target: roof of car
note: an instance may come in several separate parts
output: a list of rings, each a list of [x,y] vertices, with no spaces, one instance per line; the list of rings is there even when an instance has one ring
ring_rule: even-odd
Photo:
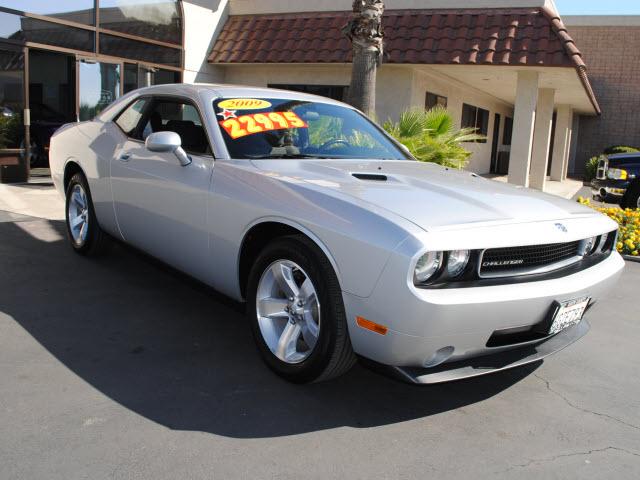
[[[635,152],[637,153],[620,153],[608,155],[609,160],[610,159],[623,159],[627,158],[640,159],[640,152]]]
[[[312,101],[319,101],[340,104],[341,102],[324,97],[311,94],[286,90],[242,85],[203,83],[195,83],[193,84],[167,84],[148,87],[139,90],[140,93],[152,93],[176,94],[188,92],[194,93],[210,92],[220,97],[259,97],[267,98],[275,96],[294,99],[304,99]]]
[[[232,98],[236,97],[245,98],[251,97],[262,98],[279,98],[326,103],[350,107],[341,102],[324,97],[311,94],[271,88],[240,85],[199,83],[191,84],[182,83],[180,84],[165,84],[141,88],[128,93],[109,106],[97,117],[101,120],[110,120],[123,105],[129,103],[129,99],[140,96],[157,94],[166,95],[179,95],[200,96],[200,94],[209,94],[211,99],[220,98]]]

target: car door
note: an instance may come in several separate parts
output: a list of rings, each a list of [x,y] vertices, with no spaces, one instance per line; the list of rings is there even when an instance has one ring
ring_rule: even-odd
[[[206,261],[208,257],[207,198],[212,177],[214,162],[202,117],[192,100],[184,98],[158,96],[140,98],[128,107],[115,121],[122,134],[122,141],[111,160],[111,181],[115,214],[120,231],[125,241],[179,269],[201,279],[206,279]],[[191,159],[190,165],[182,166],[173,152],[151,152],[145,146],[144,140],[151,134],[161,131],[174,131],[180,135],[183,147]]]

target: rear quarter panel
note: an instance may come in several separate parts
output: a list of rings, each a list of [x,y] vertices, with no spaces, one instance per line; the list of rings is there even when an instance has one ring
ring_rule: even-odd
[[[114,214],[110,181],[110,161],[117,147],[117,132],[112,131],[116,127],[111,123],[104,123],[100,121],[89,121],[62,127],[51,139],[50,160],[52,179],[57,190],[64,196],[64,173],[69,163],[73,162],[79,165],[87,179],[96,215],[102,228],[113,235],[117,234],[117,225],[115,221]]]

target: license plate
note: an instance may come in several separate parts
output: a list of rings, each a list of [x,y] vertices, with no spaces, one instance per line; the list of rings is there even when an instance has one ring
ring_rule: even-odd
[[[560,303],[558,308],[554,316],[549,332],[550,335],[557,333],[580,322],[590,301],[590,297],[583,297],[581,298],[567,301]]]

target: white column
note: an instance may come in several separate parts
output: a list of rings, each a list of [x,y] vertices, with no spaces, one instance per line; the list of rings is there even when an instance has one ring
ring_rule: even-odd
[[[553,120],[555,89],[539,89],[538,95],[531,160],[530,177],[530,187],[540,190],[544,190],[546,179]]]
[[[569,163],[571,156],[571,149],[575,148],[574,135],[577,140],[577,132],[574,113],[571,109],[569,124],[567,143],[563,164],[562,180],[566,180],[568,175]]]
[[[559,105],[557,109],[556,125],[552,158],[551,171],[551,180],[560,181],[566,179],[566,174],[568,167],[568,162],[570,150],[573,115],[572,108],[568,105]]]
[[[514,115],[511,151],[510,156],[508,178],[509,183],[525,186],[529,186],[529,175],[536,108],[538,96],[538,73],[534,71],[519,71],[518,74]]]

